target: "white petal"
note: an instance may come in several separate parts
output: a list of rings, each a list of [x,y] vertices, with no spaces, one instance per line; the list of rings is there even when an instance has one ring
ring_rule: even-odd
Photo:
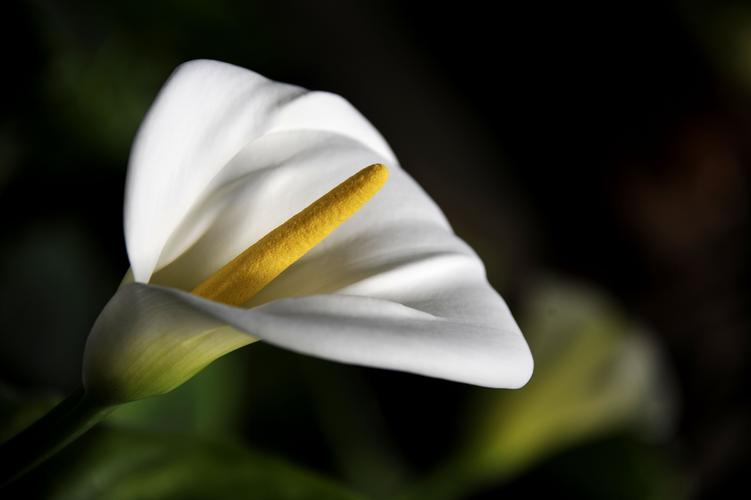
[[[122,287],[118,304],[127,304],[127,314],[118,315],[125,321],[110,321],[110,328],[95,328],[87,346],[83,378],[92,385],[122,354],[122,347],[133,344],[146,345],[153,343],[153,325],[168,325],[172,320],[184,340],[179,342],[180,334],[169,337],[176,347],[189,345],[205,331],[225,323],[275,345],[299,352],[337,361],[375,367],[394,369],[451,380],[491,387],[517,388],[527,382],[532,370],[532,360],[525,342],[507,310],[499,311],[492,326],[488,320],[476,323],[437,316],[395,302],[365,297],[341,295],[324,295],[280,300],[252,309],[236,308],[213,302],[177,290],[136,283]],[[173,367],[159,365],[159,371],[168,373]],[[154,363],[163,363],[160,357],[153,357]],[[108,313],[115,315],[117,305]],[[158,352],[168,350],[166,343]],[[138,320],[126,320],[130,316]]]
[[[412,371],[418,373],[496,387],[513,387],[523,384],[531,374],[532,361],[528,349],[505,303],[487,283],[482,263],[465,243],[454,235],[440,210],[411,178],[396,165],[386,186],[358,213],[265,288],[247,306],[269,303],[275,321],[262,331],[253,330],[254,323],[245,327],[256,336],[291,349],[340,361]],[[384,160],[355,140],[321,132],[289,132],[267,135],[247,147],[223,173],[236,172],[186,220],[206,229],[190,248],[153,278],[156,283],[189,290],[248,246],[362,166]],[[278,301],[283,298],[313,296],[317,311],[311,315],[319,329],[290,327],[295,307],[308,307],[307,299]],[[362,327],[355,327],[350,312],[365,307],[373,309],[361,318]],[[414,322],[413,314],[424,320]]]
[[[276,301],[252,310],[235,318],[226,313],[223,318],[237,328],[251,328],[262,340],[291,350],[332,360],[367,366],[399,370],[456,381],[497,388],[519,388],[528,381],[532,372],[532,358],[522,336],[510,315],[491,326],[483,322],[472,323],[433,315],[395,302],[365,297],[342,295],[320,295]]]
[[[125,200],[125,229],[128,252],[136,281],[147,282],[155,269],[169,262],[170,258],[162,255],[173,233],[193,207],[209,194],[212,181],[238,152],[250,142],[265,134],[296,129],[325,130],[349,136],[364,143],[387,158],[393,157],[389,148],[372,126],[344,100],[328,93],[310,92],[298,87],[274,82],[248,70],[220,62],[201,60],[187,63],[179,67],[162,90],[141,126],[131,153]]]
[[[179,71],[173,81],[186,80],[186,98],[178,98],[175,106],[162,105],[176,95],[170,82],[140,133],[147,138],[171,136],[159,127],[150,133],[151,116],[163,116],[165,129],[170,119],[192,124],[199,146],[172,140],[171,147],[183,161],[170,164],[167,176],[151,152],[130,166],[136,171],[129,186],[132,222],[127,233],[130,253],[136,280],[145,281],[156,268],[161,270],[151,278],[155,284],[189,290],[237,254],[368,163],[384,162],[391,168],[391,177],[382,191],[358,213],[265,288],[248,305],[250,312],[218,305],[175,292],[162,291],[277,345],[335,360],[402,370],[494,387],[518,387],[530,377],[532,366],[530,352],[503,300],[487,283],[482,263],[466,244],[454,235],[439,208],[399,166],[375,130],[344,101],[329,94],[304,92],[294,87],[268,82],[259,76],[231,66],[203,62]],[[215,69],[226,100],[206,104],[205,117],[180,111],[179,104],[202,88],[192,74]],[[222,158],[208,152],[226,128],[247,131],[247,141],[221,142]],[[267,104],[243,111],[256,118],[244,118],[234,111],[258,97]]]

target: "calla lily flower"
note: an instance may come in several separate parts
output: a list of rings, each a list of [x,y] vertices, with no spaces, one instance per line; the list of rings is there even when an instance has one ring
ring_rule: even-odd
[[[343,98],[272,81],[248,70],[220,62],[201,60],[185,63],[174,72],[144,120],[132,148],[125,195],[125,235],[131,271],[95,323],[86,346],[83,373],[84,389],[104,401],[118,403],[160,394],[175,388],[216,358],[256,340],[328,360],[403,371],[489,387],[517,388],[525,384],[532,372],[531,353],[505,302],[487,282],[483,264],[470,247],[454,234],[440,209],[401,167],[393,152],[372,125]],[[230,295],[244,286],[237,266],[267,274],[251,293],[227,299],[214,293],[228,283]],[[245,264],[237,264],[238,255],[246,255]],[[297,248],[309,238],[311,248]]]

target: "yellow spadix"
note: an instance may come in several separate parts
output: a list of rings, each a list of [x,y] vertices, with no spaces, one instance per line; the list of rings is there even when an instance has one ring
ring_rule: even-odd
[[[388,177],[388,170],[383,164],[374,164],[361,170],[337,186],[313,203],[289,219],[252,245],[192,290],[193,294],[219,302],[237,306],[243,305],[274,279],[364,206],[384,185]]]

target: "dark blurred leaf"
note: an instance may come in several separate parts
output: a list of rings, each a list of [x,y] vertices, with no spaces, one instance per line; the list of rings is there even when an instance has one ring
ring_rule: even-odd
[[[637,443],[629,436],[619,435],[610,438],[589,442],[556,455],[510,483],[503,486],[503,495],[507,498],[535,498],[553,495],[560,499],[595,500],[599,499],[620,500],[657,500],[687,498],[687,484],[679,475],[663,449]],[[498,498],[498,490],[491,487],[471,497],[476,500]]]
[[[43,415],[57,404],[61,399],[59,395],[49,391],[31,391],[21,392],[4,382],[0,382],[0,442],[2,442],[21,430],[29,424]]]
[[[338,499],[353,499],[359,497],[327,480],[277,459],[258,453],[253,453],[235,445],[222,445],[178,437],[167,437],[160,433],[153,433],[100,426],[38,469],[14,485],[8,493],[11,498],[80,499],[130,500],[137,498],[172,499],[267,499],[271,500]]]
[[[4,256],[0,261],[0,317],[3,323],[0,332],[0,370],[3,378],[13,382],[71,390],[80,384],[80,366],[85,340],[96,316],[112,291],[110,281],[113,271],[99,251],[98,242],[92,239],[92,233],[71,217],[50,217],[42,222],[36,221],[0,238],[0,252]]]
[[[466,494],[486,485],[499,485],[517,478],[550,457],[597,439],[632,430],[635,439],[663,437],[670,427],[673,413],[673,390],[670,376],[657,344],[607,295],[595,289],[560,280],[549,279],[534,288],[522,307],[521,324],[535,358],[535,372],[531,381],[522,389],[511,391],[474,389],[475,399],[467,427],[467,443],[465,449],[416,487],[409,498],[465,498]]]

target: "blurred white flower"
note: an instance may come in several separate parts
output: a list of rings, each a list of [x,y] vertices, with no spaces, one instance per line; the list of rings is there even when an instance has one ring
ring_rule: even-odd
[[[259,339],[291,350],[336,361],[405,371],[484,386],[516,388],[526,383],[532,372],[532,359],[524,338],[501,297],[488,285],[483,265],[473,251],[455,235],[438,207],[399,165],[392,151],[371,124],[343,99],[335,95],[274,82],[248,70],[220,62],[201,60],[180,65],[163,89],[137,134],[130,159],[125,198],[125,236],[132,271],[95,323],[86,347],[83,378],[86,390],[110,402],[124,402],[170,391],[220,355]],[[189,293],[243,251],[362,168],[372,164],[388,164],[391,178],[373,200],[244,303],[228,305]]]

